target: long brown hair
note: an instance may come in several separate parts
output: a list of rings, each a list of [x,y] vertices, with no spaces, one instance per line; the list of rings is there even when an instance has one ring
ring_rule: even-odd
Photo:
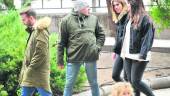
[[[142,0],[127,0],[131,7],[131,12],[129,12],[130,17],[132,21],[132,24],[135,25],[133,26],[137,28],[138,26],[139,21],[141,16],[148,14],[147,13],[145,10],[144,5]]]

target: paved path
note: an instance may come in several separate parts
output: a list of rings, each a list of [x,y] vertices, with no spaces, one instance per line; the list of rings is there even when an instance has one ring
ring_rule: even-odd
[[[100,85],[103,84],[107,84],[107,82],[111,82],[113,81],[111,77],[112,71],[113,62],[114,62],[112,58],[112,53],[110,52],[102,52],[100,55],[100,59],[98,61],[98,66],[97,64],[98,70],[98,81]],[[152,58],[150,64],[148,64],[148,69],[149,69],[153,67],[165,67],[169,66],[170,62],[170,58],[169,60],[170,54],[166,53],[154,52],[152,52]],[[148,79],[149,78],[153,78],[157,76],[159,77],[164,76],[170,76],[170,69],[162,70],[161,68],[160,70],[152,71],[146,71],[144,75],[144,78]],[[155,39],[153,46],[154,47],[165,47],[169,49],[170,47],[170,40],[163,40]],[[166,88],[168,89],[164,89],[154,90],[155,96],[170,96],[170,88]],[[111,92],[112,86],[111,86],[107,85],[109,86],[105,86],[101,89],[105,89],[103,93],[103,90],[99,90],[101,91],[101,96],[107,96]],[[113,46],[114,44],[114,38],[106,38],[105,46]],[[74,96],[91,96],[91,92],[90,91],[86,91],[81,93],[73,95]],[[87,82],[86,86],[89,86]],[[141,96],[146,96],[142,94]],[[107,93],[107,95],[106,95],[105,93]],[[89,87],[88,89],[90,89]]]
[[[154,92],[155,96],[170,96],[170,88],[167,88],[167,89],[159,89],[159,90],[154,90],[153,92]],[[105,88],[103,88],[104,90],[100,90],[101,95],[100,96],[110,96],[108,95],[111,92],[109,91],[112,88],[109,86],[108,87],[106,86]],[[73,96],[91,96],[91,91],[86,91],[78,94],[74,94]],[[142,93],[141,96],[147,96]],[[104,91],[105,90],[105,91]],[[109,91],[109,92],[108,91]]]
[[[168,89],[164,89],[154,90],[154,92],[155,96],[170,96],[170,88],[166,88]],[[144,95],[142,94],[142,96],[146,96]]]

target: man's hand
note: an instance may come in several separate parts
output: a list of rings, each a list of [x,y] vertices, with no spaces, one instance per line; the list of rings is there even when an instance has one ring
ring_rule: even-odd
[[[112,53],[112,55],[113,61],[116,57],[116,53]]]
[[[60,69],[64,69],[64,65],[59,64],[58,67]]]

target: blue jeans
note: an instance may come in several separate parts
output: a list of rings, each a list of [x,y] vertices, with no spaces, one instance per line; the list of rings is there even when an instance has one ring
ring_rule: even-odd
[[[39,91],[37,92],[41,95],[39,96],[52,96],[52,93],[49,92],[42,88],[30,87],[23,86],[21,92],[21,96],[32,96],[33,93],[37,91]]]
[[[83,64],[79,63],[69,63],[67,64],[66,75],[66,82],[64,91],[64,95],[62,96],[72,96],[72,89],[76,80],[78,74],[81,66]],[[99,89],[97,81],[97,72],[96,65],[96,61],[94,62],[84,62],[85,66],[86,73],[88,80],[89,83],[91,87],[92,92],[92,96],[100,96],[99,93]]]

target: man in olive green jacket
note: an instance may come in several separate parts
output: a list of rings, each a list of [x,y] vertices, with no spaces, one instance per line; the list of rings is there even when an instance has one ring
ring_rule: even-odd
[[[99,96],[99,90],[97,80],[96,60],[98,59],[100,50],[104,44],[105,38],[104,30],[103,29],[99,23],[98,19],[96,16],[90,15],[89,10],[89,6],[86,1],[87,0],[78,0],[74,2],[74,6],[73,11],[62,19],[60,31],[60,39],[58,45],[58,67],[62,69],[64,64],[63,60],[64,56],[64,47],[66,50],[67,65],[66,74],[66,82],[64,92],[64,96],[71,96],[72,94],[72,89],[77,76],[81,65],[84,64],[85,66],[87,77],[91,87],[92,91],[92,96]]]
[[[47,31],[47,27],[50,25],[51,19],[47,17],[41,19],[37,21],[36,20],[36,15],[34,11],[30,9],[29,9],[20,13],[23,22],[27,27],[26,31],[29,33],[29,37],[27,41],[27,46],[25,52],[25,56],[23,61],[23,65],[21,70],[20,81],[22,89],[22,96],[32,96],[33,92],[37,90],[41,96],[52,96],[51,90],[50,87],[50,71],[49,52],[49,32]]]

